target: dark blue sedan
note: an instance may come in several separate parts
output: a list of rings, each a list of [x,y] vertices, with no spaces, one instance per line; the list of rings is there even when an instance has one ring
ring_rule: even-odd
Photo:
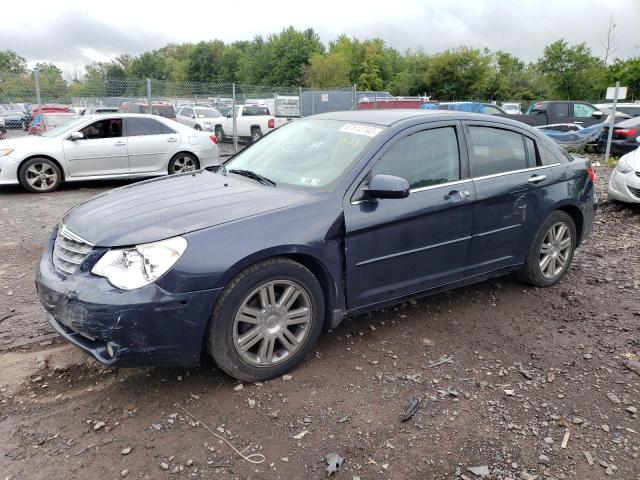
[[[568,271],[574,251],[591,231],[597,202],[592,169],[581,159],[573,159],[542,134],[522,123],[486,115],[416,110],[387,110],[324,114],[286,124],[236,155],[222,167],[143,182],[107,192],[71,209],[54,230],[38,266],[37,288],[51,324],[61,335],[105,364],[120,366],[195,366],[206,349],[221,368],[236,378],[254,381],[278,376],[296,366],[311,351],[322,331],[337,326],[345,316],[513,272],[526,282],[541,288],[555,284]]]

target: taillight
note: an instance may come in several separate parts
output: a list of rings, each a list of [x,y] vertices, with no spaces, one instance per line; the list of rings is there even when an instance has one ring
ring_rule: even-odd
[[[587,168],[587,172],[589,180],[594,184],[595,184],[597,179],[595,171],[592,166],[588,166]]]
[[[615,128],[614,131],[615,134],[625,137],[635,136],[638,132],[638,130],[637,129],[629,128]]]
[[[275,120],[274,118],[270,118],[268,121],[268,127],[269,129],[273,129],[274,128]]]
[[[217,144],[217,138],[215,134],[214,135],[210,135],[209,137],[213,143]]]

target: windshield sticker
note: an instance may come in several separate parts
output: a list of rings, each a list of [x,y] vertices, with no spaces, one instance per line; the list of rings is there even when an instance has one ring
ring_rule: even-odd
[[[338,130],[347,133],[351,133],[371,137],[375,136],[382,131],[382,128],[375,127],[367,125],[359,124],[346,124]]]
[[[298,179],[297,183],[304,185],[314,186],[318,186],[320,183],[320,179],[316,178],[312,178],[302,177]]]

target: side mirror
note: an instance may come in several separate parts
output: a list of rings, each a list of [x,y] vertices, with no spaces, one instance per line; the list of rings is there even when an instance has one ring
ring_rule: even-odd
[[[74,132],[70,135],[69,139],[72,141],[75,141],[85,139],[85,137],[83,133],[79,132]]]
[[[389,199],[399,199],[408,197],[410,193],[410,186],[408,180],[395,176],[382,174],[378,174],[373,177],[365,191],[368,198]]]
[[[604,115],[605,114],[601,111],[595,111],[592,113],[592,117],[597,118],[602,118]]]

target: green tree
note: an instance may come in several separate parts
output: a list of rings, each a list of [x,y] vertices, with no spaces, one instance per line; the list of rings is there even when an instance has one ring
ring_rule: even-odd
[[[326,55],[317,53],[310,59],[310,64],[305,71],[305,85],[314,88],[343,87],[349,83],[350,77],[350,67],[349,60],[341,53],[330,53]]]
[[[620,81],[621,86],[625,86],[628,87],[627,98],[629,100],[636,100],[640,98],[640,57],[635,57],[624,60],[620,59],[616,59],[609,67],[606,74],[607,83],[604,87],[614,85],[616,81]]]
[[[187,66],[187,80],[197,82],[206,82],[211,83],[219,81],[220,77],[220,69],[225,48],[225,44],[222,41],[216,40],[208,42],[201,42],[196,45],[190,53]]]
[[[27,70],[26,58],[22,57],[10,50],[3,51],[0,51],[0,81],[10,76],[15,76],[25,74]]]
[[[561,39],[545,47],[543,55],[538,61],[538,70],[549,78],[552,82],[557,98],[571,100],[596,98],[598,94],[598,82],[604,68],[602,61],[592,55],[591,50],[583,43],[571,46],[565,41]]]
[[[447,50],[431,57],[425,75],[425,81],[428,86],[428,91],[434,98],[442,100],[461,100],[484,99],[489,77],[491,56],[479,50],[466,47],[458,47],[460,48]]]

